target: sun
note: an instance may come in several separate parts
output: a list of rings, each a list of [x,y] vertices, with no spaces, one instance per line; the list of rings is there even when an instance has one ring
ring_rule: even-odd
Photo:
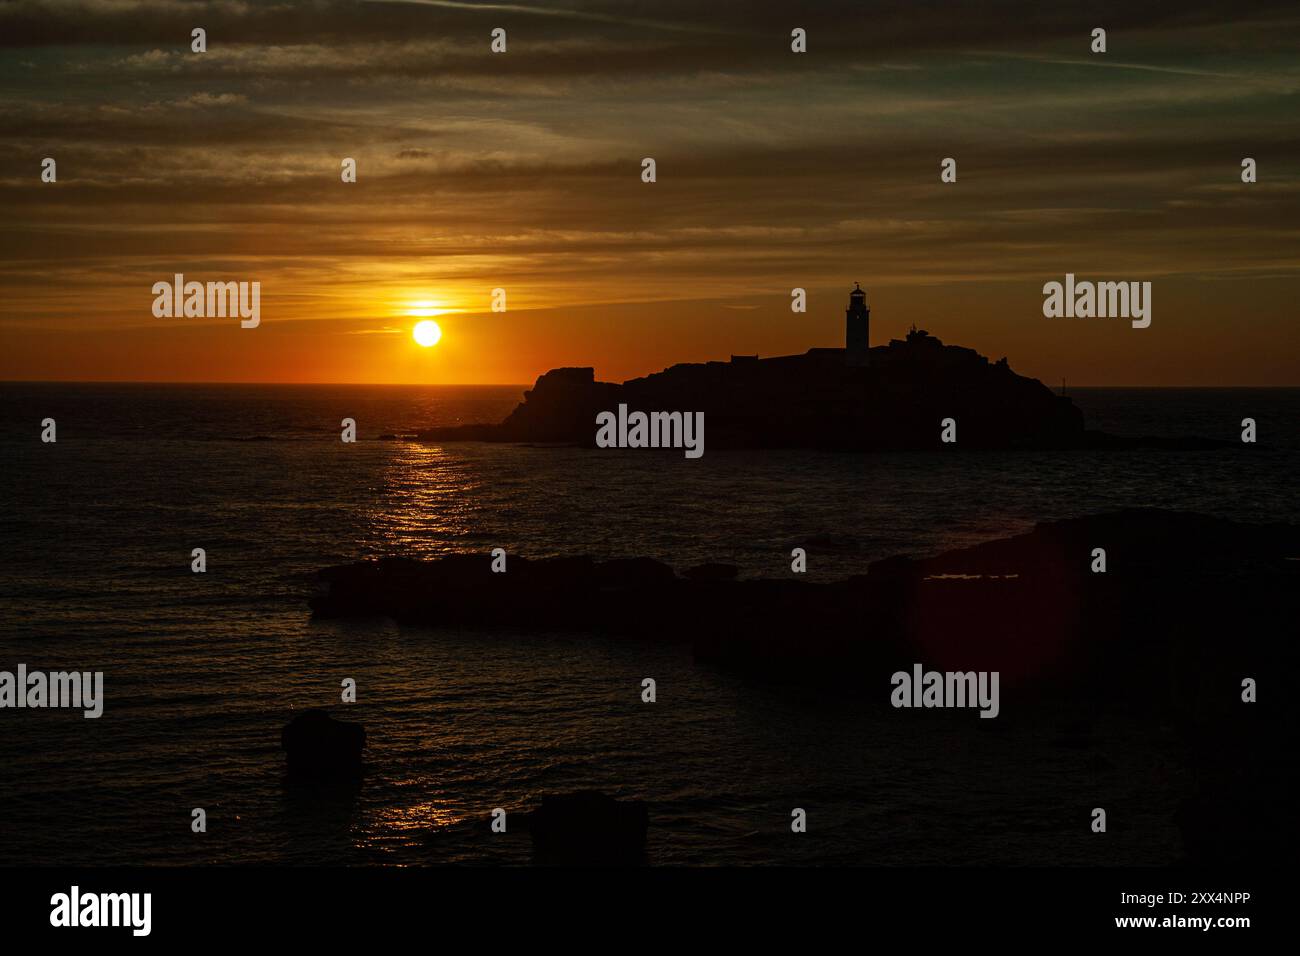
[[[442,332],[438,324],[431,320],[424,320],[417,323],[413,329],[413,336],[416,343],[423,347],[431,347],[437,344],[442,336]]]

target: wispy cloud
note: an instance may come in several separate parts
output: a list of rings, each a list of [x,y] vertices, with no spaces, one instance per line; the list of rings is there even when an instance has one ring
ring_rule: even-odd
[[[726,29],[701,23],[667,21],[603,13],[595,9],[583,10],[535,5],[504,3],[470,3],[457,0],[362,0],[370,4],[405,4],[475,12],[512,13],[612,24],[636,28],[706,35],[739,35],[739,31]]]

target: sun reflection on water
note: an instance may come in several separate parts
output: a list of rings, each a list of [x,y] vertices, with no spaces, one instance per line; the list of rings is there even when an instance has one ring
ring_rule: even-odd
[[[378,808],[355,829],[353,842],[356,848],[385,852],[395,852],[404,848],[417,847],[435,838],[444,831],[471,823],[473,818],[467,813],[446,803],[433,800],[406,806],[390,806]]]
[[[464,549],[462,542],[469,535],[482,506],[479,491],[485,481],[471,462],[437,447],[414,443],[393,444],[393,455],[381,474],[382,487],[369,516],[373,550],[377,553],[424,557]]]

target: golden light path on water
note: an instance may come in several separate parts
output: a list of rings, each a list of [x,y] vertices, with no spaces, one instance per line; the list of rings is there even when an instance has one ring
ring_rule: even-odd
[[[377,478],[372,507],[368,516],[373,552],[423,558],[462,549],[449,543],[464,538],[473,526],[483,478],[470,461],[439,446],[405,441],[385,445],[390,453]],[[472,813],[443,796],[430,795],[426,789],[413,801],[377,807],[356,819],[349,838],[356,849],[380,854],[385,859],[425,845],[447,830],[472,823]],[[418,752],[433,753],[448,745],[448,738],[426,738],[422,732],[412,726],[413,739],[404,742]],[[398,681],[404,693],[414,697],[426,696],[434,689],[415,676],[407,676]],[[420,779],[391,781],[392,788],[420,790]]]
[[[471,822],[472,816],[463,810],[435,800],[427,800],[410,805],[379,807],[365,821],[359,821],[353,832],[353,843],[359,849],[367,849],[389,852],[404,848],[418,846],[444,830]]]
[[[382,473],[382,485],[369,518],[376,550],[382,553],[416,556],[443,553],[459,549],[446,543],[467,536],[473,527],[473,517],[482,507],[479,492],[484,480],[471,461],[440,448],[413,442],[393,443],[393,455]]]

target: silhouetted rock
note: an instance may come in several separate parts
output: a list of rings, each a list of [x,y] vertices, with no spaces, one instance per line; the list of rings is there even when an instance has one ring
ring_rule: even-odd
[[[510,555],[506,573],[493,573],[489,555],[454,555],[431,561],[388,558],[325,570],[318,575],[326,590],[312,599],[311,606],[318,617],[385,615],[403,622],[437,624],[544,626],[590,628],[621,614],[620,603],[630,599],[641,599],[680,582],[669,566],[644,558],[597,562],[589,557],[533,559]]]
[[[511,556],[508,574],[494,574],[487,554],[418,561],[391,558],[328,569],[319,574],[325,590],[311,601],[317,616],[386,615],[408,624],[539,627],[624,633],[660,642],[690,642],[697,658],[781,681],[857,685],[921,661],[942,670],[999,670],[1004,692],[1021,686],[1086,687],[1089,692],[1196,707],[1210,674],[1264,672],[1288,647],[1277,638],[1293,620],[1300,576],[1300,535],[1292,525],[1252,526],[1190,514],[1144,509],[1039,524],[1032,532],[924,559],[893,558],[871,564],[868,573],[833,582],[807,581],[795,575],[777,579],[734,579],[717,567],[683,578],[653,559],[598,562],[589,557],[530,559]],[[1107,551],[1108,571],[1091,573],[1092,550],[1100,546]]]
[[[596,382],[592,368],[560,368],[543,374],[521,403],[501,424],[435,428],[419,433],[424,440],[545,441],[594,446],[597,414],[626,403],[630,411],[703,411],[706,422],[706,448],[749,447],[810,447],[859,450],[874,449],[1061,447],[1085,444],[1083,416],[1069,399],[1056,395],[1040,382],[1013,373],[1005,362],[992,363],[971,349],[944,345],[935,337],[913,331],[906,339],[871,349],[869,367],[847,364],[843,348],[814,348],[803,354],[763,359],[735,355],[730,362],[685,363],[621,384]],[[940,444],[941,420],[949,416],[959,420],[956,446]]]
[[[736,579],[740,569],[734,565],[722,563],[706,563],[688,569],[682,573],[687,580],[704,581],[719,581]]]
[[[1080,765],[1099,775],[1123,743],[1107,736],[1117,725],[1136,737],[1175,739],[1183,773],[1171,798],[1189,862],[1248,862],[1265,845],[1284,858],[1298,843],[1291,761],[1300,716],[1285,688],[1300,666],[1293,628],[1300,612],[1300,529],[1289,524],[1252,525],[1187,513],[1138,509],[1038,524],[1029,532],[921,559],[896,557],[876,562],[865,573],[834,582],[808,581],[798,574],[776,579],[736,579],[715,568],[683,578],[656,560],[599,562],[587,557],[527,560],[511,556],[508,574],[492,574],[487,554],[422,562],[391,559],[328,569],[321,576],[327,590],[312,603],[318,615],[389,614],[405,622],[600,631],[660,642],[690,642],[696,659],[765,680],[844,692],[864,705],[888,709],[892,674],[920,664],[937,671],[998,671],[1002,706],[997,720],[970,720],[969,712],[934,713],[931,720],[964,720],[979,733],[1000,732],[1015,722],[1042,728],[1049,752],[1078,751]],[[558,834],[622,829],[627,822],[595,796],[543,812],[540,847],[599,848],[599,843]],[[1242,701],[1243,679],[1259,681],[1259,701]],[[1091,570],[1097,547],[1106,550],[1106,571]],[[1085,808],[1099,805],[1072,791]]]
[[[286,753],[289,772],[295,776],[309,778],[336,778],[358,776],[362,771],[362,752],[365,746],[365,732],[363,726],[357,723],[337,720],[324,710],[312,709],[296,716],[282,729],[282,747]]]
[[[620,801],[598,791],[582,791],[576,793],[544,796],[538,808],[529,814],[527,820],[537,862],[576,865],[604,865],[638,863],[643,861],[649,818],[646,803],[639,801]]]

